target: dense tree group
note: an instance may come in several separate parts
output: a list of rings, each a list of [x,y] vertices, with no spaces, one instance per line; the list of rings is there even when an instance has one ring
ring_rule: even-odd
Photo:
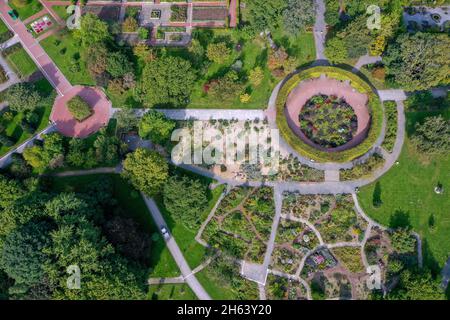
[[[50,183],[26,184],[0,176],[0,184],[16,191],[14,201],[2,187],[0,195],[0,268],[4,274],[6,294],[15,299],[143,299],[145,295],[145,269],[148,262],[145,255],[149,248],[149,236],[144,234],[137,224],[121,217],[120,209],[112,191],[112,181],[105,179],[86,187],[85,193],[77,194],[47,192]],[[71,290],[67,285],[70,274],[66,273],[69,266],[78,266],[81,273],[81,286],[79,290]]]

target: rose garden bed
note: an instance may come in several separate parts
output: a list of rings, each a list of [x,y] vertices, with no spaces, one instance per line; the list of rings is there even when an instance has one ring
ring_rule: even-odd
[[[334,96],[316,95],[308,100],[306,104],[302,107],[299,117],[300,124],[300,128],[311,141],[325,148],[334,148],[343,145],[353,139],[357,129],[357,118],[352,107],[343,99]]]

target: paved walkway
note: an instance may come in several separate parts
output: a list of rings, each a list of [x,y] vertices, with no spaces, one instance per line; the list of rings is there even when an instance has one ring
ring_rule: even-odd
[[[373,64],[377,62],[381,62],[382,60],[383,59],[379,56],[372,56],[366,55],[361,57],[360,57],[358,61],[355,65],[353,70],[354,72],[360,70],[364,65]]]
[[[24,150],[29,147],[33,145],[35,140],[42,140],[42,136],[45,134],[48,134],[52,132],[56,131],[56,127],[53,125],[49,125],[49,126],[37,134],[25,141],[20,145],[14,148],[6,154],[0,158],[0,168],[2,168],[6,167],[11,163],[12,159],[12,155],[15,153],[23,153]]]
[[[316,51],[316,61],[322,61],[327,60],[325,54],[325,44],[327,29],[325,19],[325,4],[323,0],[315,0],[316,10],[316,16],[314,28],[314,35]]]
[[[189,266],[177,244],[173,236],[171,236],[167,241],[166,239],[166,244],[174,259],[180,270],[185,281],[200,300],[211,300],[211,298],[198,281]],[[160,228],[164,227],[169,229],[159,209],[153,199],[151,199],[142,194],[143,197],[156,225]]]
[[[19,38],[22,45],[44,75],[56,90],[59,95],[63,95],[69,92],[72,88],[72,86],[37,41],[27,30],[26,26],[19,19],[15,21],[6,13],[12,9],[4,2],[0,2],[0,17]]]
[[[111,103],[107,98],[103,91],[99,89],[91,87],[75,86],[63,96],[58,96],[55,101],[50,119],[55,123],[59,132],[66,136],[73,137],[84,138],[96,132],[101,128],[107,125],[111,116]],[[72,115],[68,109],[67,104],[69,100],[76,96],[80,96],[91,106],[93,113],[89,118],[81,122],[77,121]]]
[[[378,92],[379,96],[382,101],[402,101],[407,99],[405,92],[403,90],[393,89],[390,89],[386,90],[378,90]]]
[[[257,119],[261,120],[265,119],[266,115],[263,110],[231,109],[156,109],[156,110],[164,113],[167,118],[175,120],[200,120],[207,121],[212,119],[217,120],[238,120],[242,121],[249,120],[253,120]],[[151,109],[135,109],[136,115],[140,117]],[[114,113],[122,109],[115,108],[111,110]]]

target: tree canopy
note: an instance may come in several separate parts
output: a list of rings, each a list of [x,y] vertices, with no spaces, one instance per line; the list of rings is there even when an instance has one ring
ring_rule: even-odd
[[[159,192],[167,179],[168,175],[168,165],[164,158],[159,153],[140,148],[138,148],[134,153],[128,154],[123,164],[123,177],[129,180],[134,187],[149,196],[154,196]]]
[[[140,89],[136,93],[136,99],[143,102],[146,106],[151,107],[158,105],[163,105],[178,107],[186,105],[192,89],[193,84],[196,78],[190,62],[181,58],[168,56],[170,57],[162,57],[155,60],[151,61],[144,67]]]
[[[414,34],[403,34],[399,36],[394,44],[389,46],[384,60],[387,67],[387,76],[392,79],[403,88],[409,91],[419,90],[423,90],[440,85],[445,85],[449,83],[450,62],[450,52],[448,49],[450,46],[450,39],[446,34],[424,33],[419,32]]]
[[[169,140],[174,129],[176,124],[173,120],[167,119],[163,113],[154,110],[150,110],[143,116],[139,124],[139,135],[144,139],[148,139],[155,143],[159,144],[163,144]]]

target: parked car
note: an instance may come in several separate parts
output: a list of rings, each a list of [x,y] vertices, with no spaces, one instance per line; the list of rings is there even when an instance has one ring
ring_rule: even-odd
[[[18,17],[14,10],[11,10],[9,11],[8,12],[9,15],[14,21],[18,19]]]
[[[168,240],[170,237],[170,235],[167,229],[163,226],[161,228],[161,232],[164,238],[164,239]]]

